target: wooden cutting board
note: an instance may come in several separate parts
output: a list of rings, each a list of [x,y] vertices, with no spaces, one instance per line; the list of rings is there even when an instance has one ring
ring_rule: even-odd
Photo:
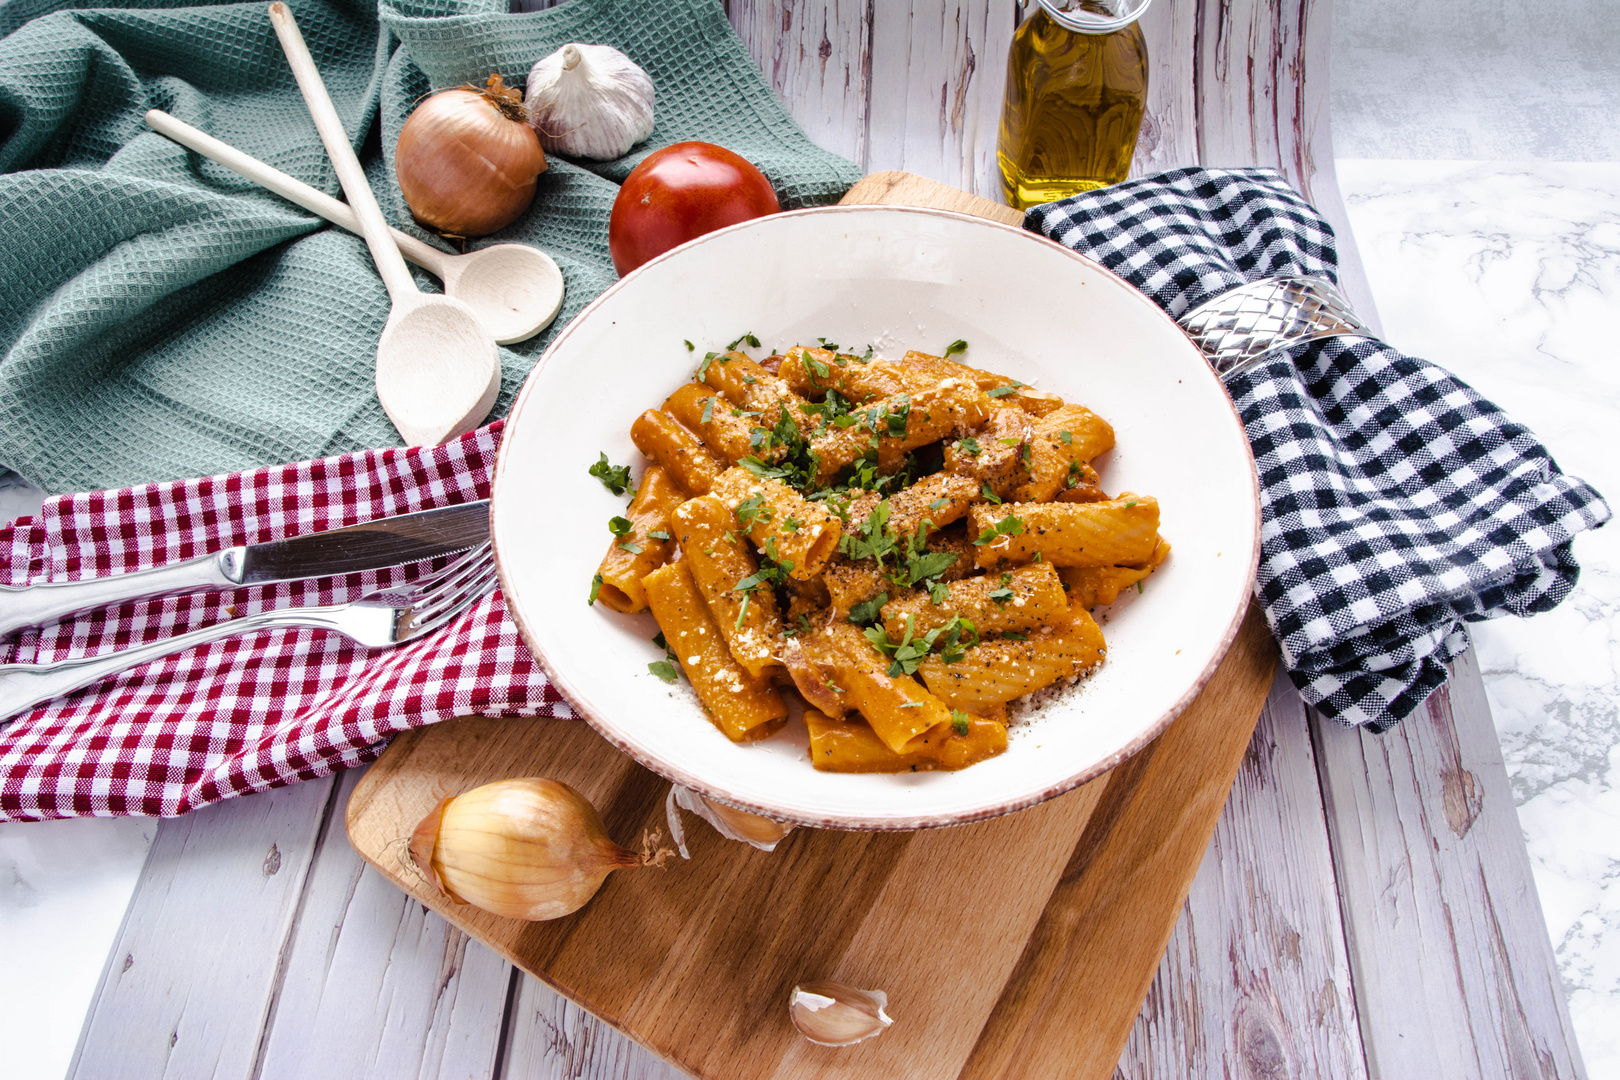
[[[462,719],[399,735],[357,787],[346,812],[349,840],[376,869],[467,933],[666,1058],[704,1080],[841,1077],[1106,1080],[1113,1074],[1249,742],[1276,667],[1277,653],[1259,610],[1251,607],[1232,648],[1201,695],[1154,743],[1115,770],[1063,796],[1022,812],[967,826],[899,834],[796,830],[770,854],[724,840],[696,818],[686,818],[690,862],[614,874],[580,913],[548,923],[525,923],[454,905],[424,886],[402,859],[403,839],[440,799],[494,779],[545,775],[575,786],[599,808],[612,836],[629,845],[663,822],[667,783],[614,750],[581,721]],[[887,992],[895,1025],[882,1036],[848,1049],[819,1048],[797,1036],[784,1005],[795,982],[828,978]],[[935,206],[1017,224],[1019,212],[909,174],[882,172],[859,182],[843,201]]]

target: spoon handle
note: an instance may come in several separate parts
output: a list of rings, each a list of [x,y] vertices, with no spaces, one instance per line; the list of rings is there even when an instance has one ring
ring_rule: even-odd
[[[309,111],[382,279],[395,306],[419,296],[419,290],[390,234],[387,223],[365,177],[363,169],[348,140],[340,119],[290,10],[279,0],[269,5],[270,18]]]
[[[355,234],[362,234],[358,218],[347,204],[326,194],[161,110],[154,109],[147,111],[146,120],[151,128],[187,148],[233,171],[264,188]],[[453,257],[391,226],[389,232],[404,258],[443,278],[446,260]]]

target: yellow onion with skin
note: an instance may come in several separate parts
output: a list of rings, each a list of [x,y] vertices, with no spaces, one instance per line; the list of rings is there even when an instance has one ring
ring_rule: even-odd
[[[535,194],[537,176],[548,168],[544,153],[522,105],[522,91],[503,86],[501,76],[492,73],[485,89],[467,85],[431,95],[416,108],[401,129],[395,152],[395,172],[405,199],[417,221],[437,231],[463,237],[490,235],[514,221],[530,206]]]
[[[614,843],[606,834],[602,820],[590,802],[568,785],[542,777],[496,781],[443,801],[417,827],[408,844],[411,859],[450,899],[507,917],[537,921],[558,918],[579,909],[596,893],[609,873],[618,869],[662,864],[669,851],[650,851],[658,844],[655,832],[639,854]]]

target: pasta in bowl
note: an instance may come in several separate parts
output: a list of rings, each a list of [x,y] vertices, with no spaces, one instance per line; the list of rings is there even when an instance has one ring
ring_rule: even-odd
[[[842,206],[773,216],[703,237],[627,276],[560,334],[526,384],[508,425],[497,469],[492,524],[505,597],[527,643],[572,706],[610,740],[650,768],[713,799],[784,821],[838,828],[914,828],[972,820],[1034,804],[1104,771],[1146,743],[1197,693],[1231,640],[1248,598],[1259,534],[1255,482],[1246,438],[1224,390],[1174,324],[1135,291],[1072,252],[1005,226],[936,211]],[[603,483],[637,487],[629,509]],[[610,463],[644,460],[652,462],[628,476]]]

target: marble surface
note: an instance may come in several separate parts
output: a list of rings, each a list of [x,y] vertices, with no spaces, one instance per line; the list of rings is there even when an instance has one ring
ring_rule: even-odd
[[[1613,0],[1558,0],[1554,3],[1500,0],[1335,0],[1332,50],[1331,105],[1335,158],[1409,158],[1496,161],[1620,161],[1620,5]]]
[[[1447,366],[1537,433],[1564,470],[1587,479],[1620,509],[1620,366],[1615,363],[1616,312],[1620,312],[1620,163],[1478,162],[1339,159],[1339,178],[1388,340],[1403,349]],[[1477,625],[1473,634],[1581,1050],[1592,1078],[1620,1076],[1620,735],[1620,526],[1613,525],[1579,537],[1574,548],[1584,570],[1576,590],[1558,609],[1527,620],[1508,618]]]

